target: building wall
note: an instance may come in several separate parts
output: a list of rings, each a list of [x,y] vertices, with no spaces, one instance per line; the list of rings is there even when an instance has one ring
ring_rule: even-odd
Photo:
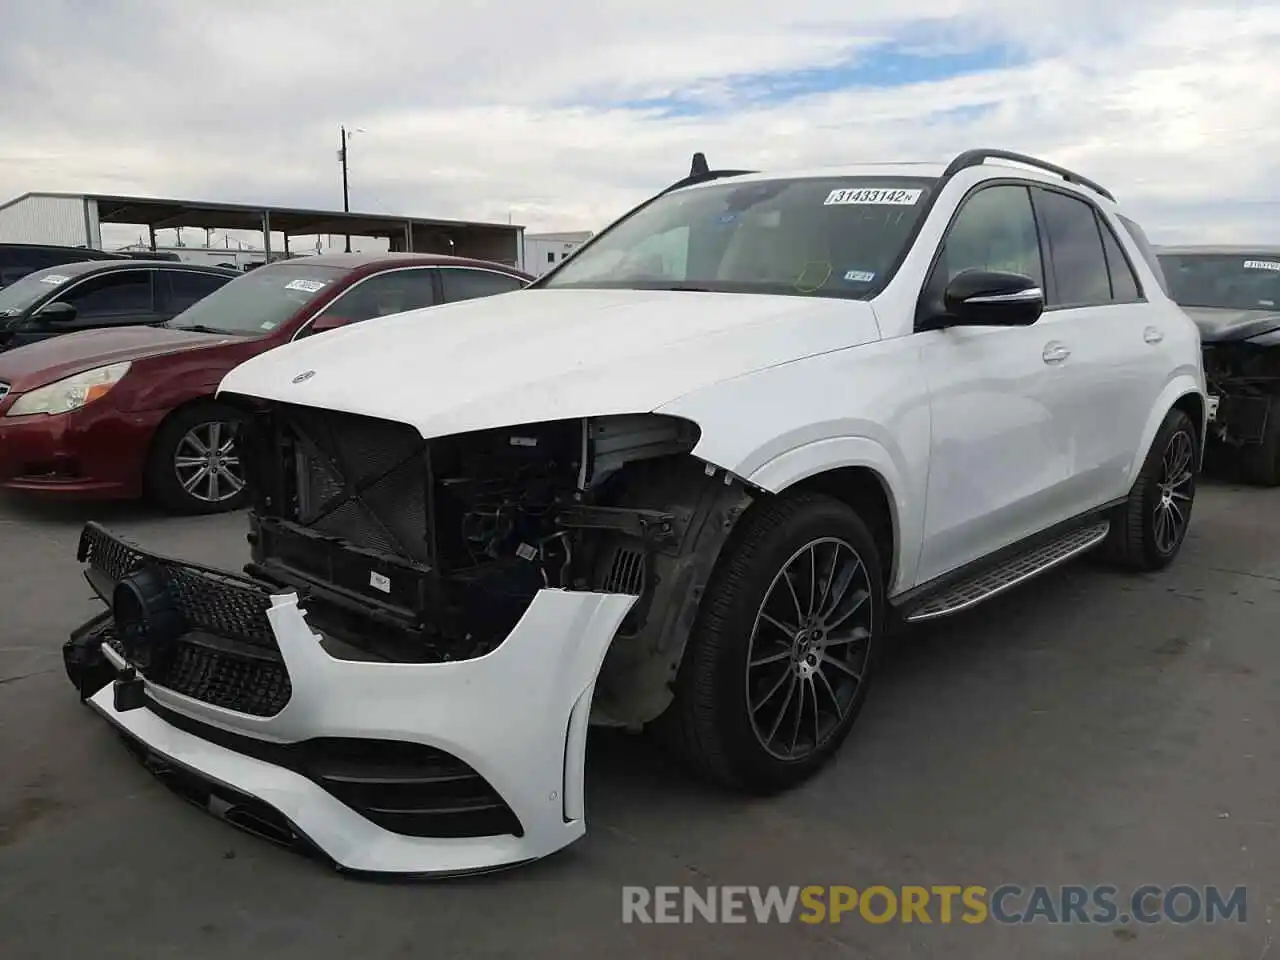
[[[439,228],[417,225],[412,236],[413,251],[482,259],[522,268],[523,227],[469,227],[465,225]],[[404,240],[399,237],[392,237],[390,249],[395,251],[404,249]]]
[[[72,246],[93,246],[88,228],[85,199],[81,197],[60,197],[32,195],[0,208],[0,242],[17,243],[39,243]],[[95,208],[89,218],[96,225],[96,204],[90,204]]]

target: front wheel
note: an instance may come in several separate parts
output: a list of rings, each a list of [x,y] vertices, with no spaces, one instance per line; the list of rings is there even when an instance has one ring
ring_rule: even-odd
[[[216,403],[202,403],[178,411],[161,426],[154,441],[147,469],[148,488],[159,502],[171,511],[188,514],[210,514],[240,509],[248,501],[246,479],[235,441],[242,419],[235,409]]]
[[[819,770],[847,737],[863,704],[881,647],[885,600],[881,560],[866,523],[845,503],[821,495],[800,494],[764,504],[744,518],[710,582],[676,682],[675,701],[660,720],[695,773],[725,786],[765,793],[795,785]]]

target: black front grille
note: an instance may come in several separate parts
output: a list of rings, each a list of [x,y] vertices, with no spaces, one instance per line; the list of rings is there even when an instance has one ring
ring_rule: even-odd
[[[254,581],[151,554],[125,542],[95,524],[88,524],[82,532],[78,557],[87,563],[86,577],[109,605],[115,584],[147,565],[161,571],[188,629],[176,641],[171,655],[160,657],[141,672],[147,680],[172,691],[223,708],[254,716],[273,716],[283,709],[291,697],[291,683],[266,615],[271,602],[268,588]],[[127,654],[109,618],[97,629],[104,641],[123,656]]]
[[[522,835],[524,830],[514,812],[486,780],[465,762],[439,749],[413,742],[354,738],[318,738],[290,744],[273,743],[215,728],[151,702],[149,708],[174,726],[226,748],[301,774],[367,819],[389,831],[406,836],[445,838]]]
[[[338,538],[355,546],[425,562],[429,559],[427,512],[428,475],[424,439],[411,427],[405,424],[344,413],[301,407],[286,407],[281,413],[297,441],[295,466],[298,501],[297,522],[319,533]]]
[[[179,641],[173,655],[149,667],[143,674],[147,680],[169,690],[218,707],[254,716],[275,716],[286,706],[291,696],[291,683],[283,662],[277,658],[249,657],[201,643],[194,634]],[[98,638],[124,657],[126,653],[111,621],[107,620],[96,631]]]
[[[82,532],[78,556],[93,571],[100,571],[113,585],[147,564],[159,567],[170,584],[176,604],[191,627],[272,650],[277,646],[266,614],[271,602],[268,588],[254,581],[145,552],[113,535],[97,524],[89,523]]]

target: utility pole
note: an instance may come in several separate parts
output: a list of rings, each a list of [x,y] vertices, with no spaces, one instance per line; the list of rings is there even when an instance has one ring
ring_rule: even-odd
[[[344,213],[349,213],[349,199],[347,153],[347,132],[344,124],[340,128],[340,145],[339,156],[342,167],[343,201]],[[345,252],[351,253],[350,233],[345,236]]]

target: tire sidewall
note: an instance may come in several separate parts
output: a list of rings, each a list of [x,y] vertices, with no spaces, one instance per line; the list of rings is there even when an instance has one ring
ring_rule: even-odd
[[[724,644],[717,672],[716,696],[722,706],[726,749],[731,755],[735,765],[760,785],[790,785],[817,770],[845,739],[862,707],[877,664],[883,652],[886,616],[885,592],[881,563],[871,533],[855,512],[837,500],[821,501],[798,517],[769,531],[757,544],[748,574],[737,584],[731,614],[724,626],[730,640]],[[872,593],[871,648],[861,684],[841,724],[820,749],[799,760],[785,761],[771,755],[760,745],[750,717],[746,685],[747,662],[755,616],[767,590],[784,565],[802,546],[824,537],[842,538],[855,550],[867,569]]]

